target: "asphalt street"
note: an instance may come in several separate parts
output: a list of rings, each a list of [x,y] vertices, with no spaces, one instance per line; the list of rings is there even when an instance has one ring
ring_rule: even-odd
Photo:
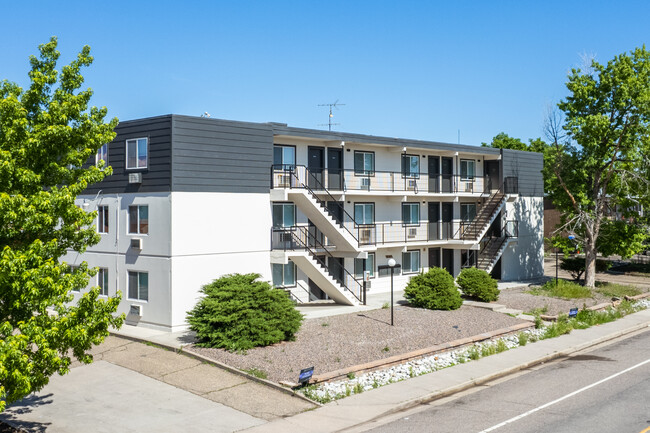
[[[620,433],[625,432],[638,433],[650,428],[650,329],[610,344],[549,363],[468,392],[424,405],[395,416],[385,424],[368,431],[379,433],[396,432],[495,432],[499,433],[552,432],[574,432],[579,431]]]

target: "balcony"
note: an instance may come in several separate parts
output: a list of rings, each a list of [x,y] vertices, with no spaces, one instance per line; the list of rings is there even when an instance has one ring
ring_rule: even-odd
[[[494,182],[487,176],[479,177],[475,176],[470,178],[452,174],[434,174],[422,173],[405,175],[398,171],[357,171],[350,169],[333,171],[326,169],[309,169],[305,166],[275,165],[271,169],[271,188],[303,188],[308,187],[316,191],[326,189],[330,191],[381,192],[444,194],[485,194],[499,188],[498,182]],[[516,177],[514,182],[509,180],[508,186],[512,185],[511,189],[516,189]]]

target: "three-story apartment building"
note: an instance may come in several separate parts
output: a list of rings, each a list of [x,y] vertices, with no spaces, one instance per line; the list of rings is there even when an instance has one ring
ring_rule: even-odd
[[[378,267],[395,258],[395,287],[402,290],[410,276],[433,266],[443,267],[456,276],[464,266],[477,266],[504,280],[529,279],[543,274],[543,203],[542,156],[536,153],[297,128],[277,123],[252,123],[174,115],[120,122],[115,139],[103,147],[97,155],[113,167],[113,174],[77,200],[85,209],[98,211],[97,227],[102,241],[82,255],[70,254],[67,259],[72,266],[83,260],[100,269],[95,282],[106,296],[121,290],[124,296],[120,309],[131,323],[172,330],[186,326],[185,313],[196,304],[201,286],[225,274],[257,272],[299,302],[327,299],[352,306],[363,302],[364,293],[390,290],[390,274]]]

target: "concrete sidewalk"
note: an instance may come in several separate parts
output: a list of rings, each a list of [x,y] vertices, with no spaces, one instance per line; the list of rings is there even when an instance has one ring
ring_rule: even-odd
[[[246,430],[248,432],[329,432],[345,430],[363,431],[360,425],[381,417],[413,407],[472,387],[547,361],[561,357],[639,330],[650,328],[650,310],[644,310],[613,322],[583,330],[574,330],[571,334],[530,344],[526,346],[449,368],[369,391],[333,402],[315,410],[299,414],[289,418],[280,419]]]

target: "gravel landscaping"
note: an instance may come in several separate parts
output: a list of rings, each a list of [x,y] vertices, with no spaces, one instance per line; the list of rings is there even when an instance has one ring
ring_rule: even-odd
[[[486,332],[508,327],[525,321],[503,314],[480,308],[464,306],[454,311],[434,311],[400,305],[395,307],[394,314],[395,326],[390,327],[390,308],[305,320],[294,341],[249,350],[245,353],[234,353],[221,349],[211,349],[192,346],[184,348],[243,370],[257,369],[267,374],[267,378],[273,381],[288,381],[297,382],[299,371],[303,368],[314,366],[314,376],[336,370],[409,352],[458,339],[474,336]]]

